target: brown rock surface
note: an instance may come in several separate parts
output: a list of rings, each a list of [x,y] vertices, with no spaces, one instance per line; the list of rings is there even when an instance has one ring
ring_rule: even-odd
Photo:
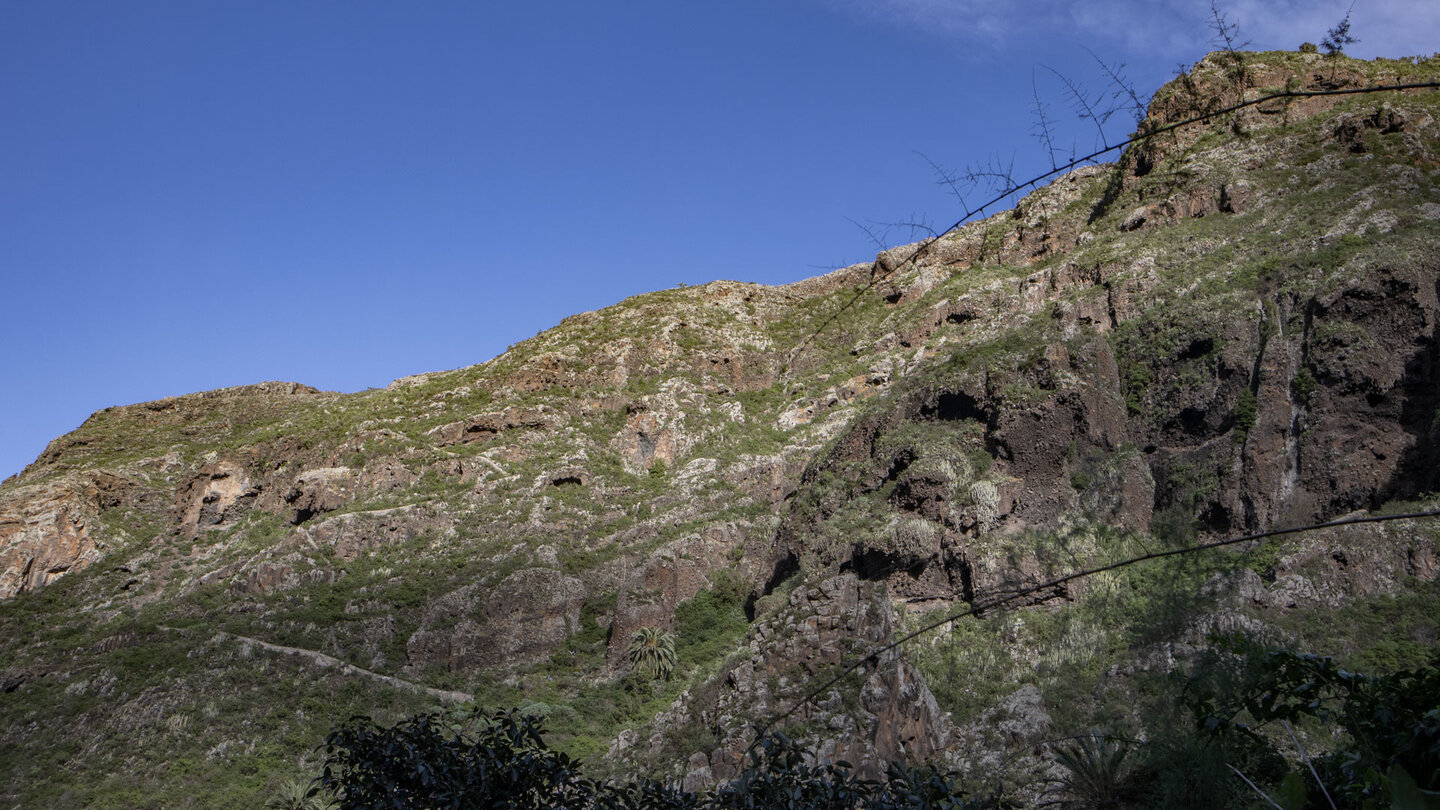
[[[238,463],[226,460],[206,465],[176,494],[173,515],[180,535],[194,539],[203,532],[232,525],[253,507],[260,491]]]
[[[91,529],[98,518],[98,489],[93,483],[77,479],[63,479],[52,483],[11,489],[0,500],[0,598],[7,598],[23,591],[34,590],[70,572],[80,570],[99,559],[104,551],[104,546]]]
[[[438,666],[453,672],[481,667],[520,664],[542,659],[579,628],[580,610],[587,593],[582,581],[549,568],[524,568],[506,577],[490,590],[471,584],[432,601],[420,627],[406,644],[407,671],[419,671],[428,666]]]
[[[298,525],[320,514],[336,510],[345,504],[353,495],[357,476],[351,469],[344,467],[307,469],[294,477],[291,487],[283,496],[290,513],[288,519],[290,523]]]

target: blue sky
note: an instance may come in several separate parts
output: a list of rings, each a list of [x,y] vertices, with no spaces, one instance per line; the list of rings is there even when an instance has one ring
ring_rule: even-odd
[[[1046,65],[1101,91],[1103,82],[1086,45],[1148,92],[1210,49],[1209,1],[736,0],[704,4],[670,0],[473,2],[83,2],[14,0],[0,12],[0,477],[14,473],[95,409],[273,378],[346,391],[384,385],[397,376],[479,363],[570,315],[650,290],[723,278],[779,284],[873,257],[875,246],[855,223],[920,220],[942,229],[960,213],[919,153],[951,169],[996,158],[1024,170],[1045,162],[1030,134],[1033,80],[1058,118],[1066,104]],[[1440,47],[1440,3],[1356,0],[1353,55],[1430,53]],[[1253,48],[1278,48],[1320,39],[1348,3],[1236,0],[1225,7]],[[1067,143],[1090,147],[1095,135],[1067,117]]]

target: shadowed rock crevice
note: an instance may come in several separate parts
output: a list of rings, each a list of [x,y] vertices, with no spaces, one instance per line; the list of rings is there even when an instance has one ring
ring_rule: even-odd
[[[919,418],[951,422],[965,420],[973,420],[983,424],[989,424],[990,414],[976,398],[962,391],[943,392],[932,401],[920,406]]]
[[[1384,498],[1413,498],[1422,494],[1440,491],[1440,311],[1431,311],[1430,316],[1431,329],[1428,335],[1416,339],[1416,351],[1405,361],[1405,373],[1398,385],[1373,407],[1393,412],[1398,409],[1397,422],[1411,438],[1409,446],[1403,449],[1396,461],[1395,472],[1382,490]],[[1440,302],[1440,280],[1433,289],[1436,300]],[[1386,399],[1399,401],[1386,403]]]
[[[898,572],[917,579],[933,561],[933,557],[922,558],[907,554],[888,552],[877,549],[865,549],[852,555],[838,567],[841,573],[852,572],[862,580],[883,580]]]

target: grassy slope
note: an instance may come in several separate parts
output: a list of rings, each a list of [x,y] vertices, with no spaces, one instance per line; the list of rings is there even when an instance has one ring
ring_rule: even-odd
[[[632,555],[720,520],[762,523],[771,510],[713,478],[682,504],[667,496],[673,474],[631,474],[610,443],[626,414],[590,403],[655,395],[668,378],[705,388],[704,374],[683,359],[740,345],[778,354],[804,340],[844,304],[856,300],[797,361],[790,379],[757,376],[755,386],[710,398],[740,402],[746,422],[724,422],[711,410],[694,411],[695,427],[713,426],[687,454],[731,464],[796,445],[819,447],[826,437],[814,424],[786,431],[775,424],[778,414],[872,368],[880,355],[850,350],[860,342],[920,328],[936,303],[967,296],[1014,306],[1016,281],[1067,263],[1117,265],[1150,255],[1160,279],[1147,312],[1109,336],[1130,378],[1170,357],[1178,337],[1203,330],[1215,312],[1256,307],[1261,286],[1287,285],[1309,295],[1383,262],[1408,261],[1437,242],[1436,222],[1405,213],[1390,233],[1318,243],[1313,234],[1351,209],[1357,189],[1377,189],[1378,206],[1408,213],[1438,198],[1434,165],[1413,167],[1381,139],[1364,155],[1351,155],[1308,121],[1248,136],[1259,144],[1287,138],[1294,143],[1244,176],[1271,198],[1247,211],[1129,232],[1117,228],[1136,202],[1236,172],[1226,151],[1247,138],[1216,127],[1103,208],[1104,174],[1052,218],[1083,220],[1095,239],[1071,251],[1029,262],[985,261],[949,268],[933,289],[894,305],[851,284],[814,296],[757,287],[747,310],[707,305],[707,287],[653,293],[561,324],[491,362],[372,392],[187,400],[187,418],[164,422],[133,408],[101,412],[68,437],[59,457],[26,470],[21,486],[103,468],[164,494],[157,508],[115,507],[100,516],[113,548],[100,564],[0,606],[0,672],[25,682],[0,698],[0,766],[5,798],[39,806],[231,806],[257,803],[283,778],[307,772],[326,728],[354,711],[394,718],[432,705],[416,695],[252,649],[216,631],[335,653],[356,646],[380,618],[393,623],[380,672],[400,675],[405,641],[430,599],[466,582],[496,582],[522,562],[515,545],[555,544],[567,572],[598,571],[621,550],[588,542],[644,523],[657,529]],[[294,533],[275,516],[256,513],[222,535],[183,543],[162,531],[170,496],[209,455],[246,457],[262,468],[271,450],[297,454],[310,466],[355,464],[392,456],[422,477],[410,488],[346,504],[344,512],[416,504],[456,518],[453,527],[344,562],[322,549],[307,553],[301,567],[340,574],[340,580],[235,600],[224,579],[202,583],[199,575],[262,554]],[[1142,571],[1091,592],[1070,612],[1027,611],[1016,629],[1000,620],[978,626],[919,656],[944,706],[963,717],[1023,680],[1036,679],[1055,695],[1092,693],[1098,674],[1163,622],[1194,607],[1173,600],[1210,574],[1204,566],[1165,577]],[[682,619],[681,673],[655,692],[636,692],[600,676],[606,611],[614,593],[593,592],[582,628],[551,661],[504,671],[411,675],[429,685],[473,691],[485,704],[533,703],[550,714],[558,743],[578,754],[596,754],[612,734],[663,709],[685,684],[702,678],[746,627],[733,593],[706,592]],[[925,339],[931,359],[911,366],[911,384],[984,366],[1023,374],[1053,343],[1080,342],[1047,313],[1027,314],[1016,308],[978,322],[943,326]],[[1421,588],[1411,597],[1352,605],[1336,615],[1294,619],[1294,637],[1365,661],[1413,658],[1413,641],[1436,627],[1433,592]],[[505,465],[512,479],[481,498],[467,482],[434,472],[438,464],[478,454],[481,446],[439,447],[429,431],[479,411],[544,406],[567,413],[566,427],[548,434],[506,437],[528,451]],[[669,336],[647,347],[650,359],[622,382],[584,378],[598,348],[633,335],[643,343],[669,327]],[[578,448],[603,486],[544,496],[547,518],[536,525],[531,480],[574,457]],[[514,377],[548,353],[580,375],[575,383],[526,392],[513,386]],[[1002,214],[955,237],[1000,243],[1014,225]],[[1073,703],[1098,716],[1121,711],[1101,696]],[[1409,623],[1408,636],[1373,642],[1372,628]],[[122,590],[132,568],[155,573],[142,589]],[[1389,64],[1395,75],[1434,74],[1434,65]],[[912,363],[919,347],[893,346],[880,354]],[[1317,167],[1330,182],[1294,184],[1290,177]],[[1337,109],[1374,110],[1376,99],[1359,97]],[[1433,98],[1411,97],[1405,105],[1436,110]],[[1105,544],[1116,554],[1144,538]],[[1340,619],[1353,633],[1320,632]],[[1214,165],[1194,157],[1215,148]]]

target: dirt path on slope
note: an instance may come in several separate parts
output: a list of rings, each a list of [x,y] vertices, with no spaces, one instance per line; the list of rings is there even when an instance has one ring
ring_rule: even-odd
[[[443,701],[450,703],[459,703],[472,700],[473,696],[468,693],[440,689],[429,687],[392,676],[385,675],[358,667],[321,652],[276,644],[249,637],[228,633],[221,631],[219,636],[255,646],[274,652],[302,657],[323,668],[338,668],[340,674],[367,677],[400,688],[429,695]],[[161,628],[168,630],[175,628]]]

